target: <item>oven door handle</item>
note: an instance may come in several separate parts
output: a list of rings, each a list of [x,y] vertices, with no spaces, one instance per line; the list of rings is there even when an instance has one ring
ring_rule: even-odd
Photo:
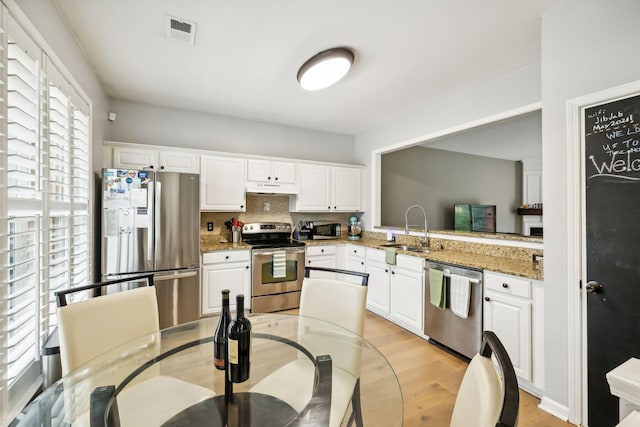
[[[287,254],[298,253],[303,253],[306,251],[303,249],[297,249],[283,248],[282,250],[286,252]],[[270,256],[274,255],[274,251],[270,250],[266,251],[254,251],[254,255],[259,255]]]

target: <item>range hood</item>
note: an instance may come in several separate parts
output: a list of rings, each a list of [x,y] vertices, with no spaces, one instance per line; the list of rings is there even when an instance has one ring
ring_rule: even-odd
[[[246,193],[261,194],[277,194],[290,195],[292,194],[297,195],[299,192],[297,186],[294,184],[265,183],[256,182],[248,182],[246,188]]]

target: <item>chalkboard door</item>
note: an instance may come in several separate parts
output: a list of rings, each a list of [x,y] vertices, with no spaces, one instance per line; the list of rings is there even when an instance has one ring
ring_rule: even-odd
[[[605,374],[631,357],[640,357],[640,95],[630,97],[589,108],[584,110],[584,162],[586,202],[586,271],[587,337],[588,426],[593,427],[604,427],[617,425],[619,416],[618,399],[611,395]]]

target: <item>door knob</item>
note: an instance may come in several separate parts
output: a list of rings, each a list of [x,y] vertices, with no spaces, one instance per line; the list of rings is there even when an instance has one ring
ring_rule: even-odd
[[[596,281],[590,281],[586,284],[585,288],[587,292],[592,293],[598,293],[602,292],[603,288],[603,286]]]

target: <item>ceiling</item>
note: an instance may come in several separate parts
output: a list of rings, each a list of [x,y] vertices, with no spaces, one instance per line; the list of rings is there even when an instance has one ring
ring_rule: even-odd
[[[539,60],[541,15],[570,0],[437,0],[326,0],[320,1],[266,0],[54,0],[101,80],[108,95],[113,98],[352,135],[368,130],[428,104]],[[296,78],[298,67],[315,53],[336,46],[350,46],[356,53],[354,66],[346,78],[330,88],[315,92],[306,92],[299,87]],[[166,15],[197,23],[194,46],[166,39]]]

